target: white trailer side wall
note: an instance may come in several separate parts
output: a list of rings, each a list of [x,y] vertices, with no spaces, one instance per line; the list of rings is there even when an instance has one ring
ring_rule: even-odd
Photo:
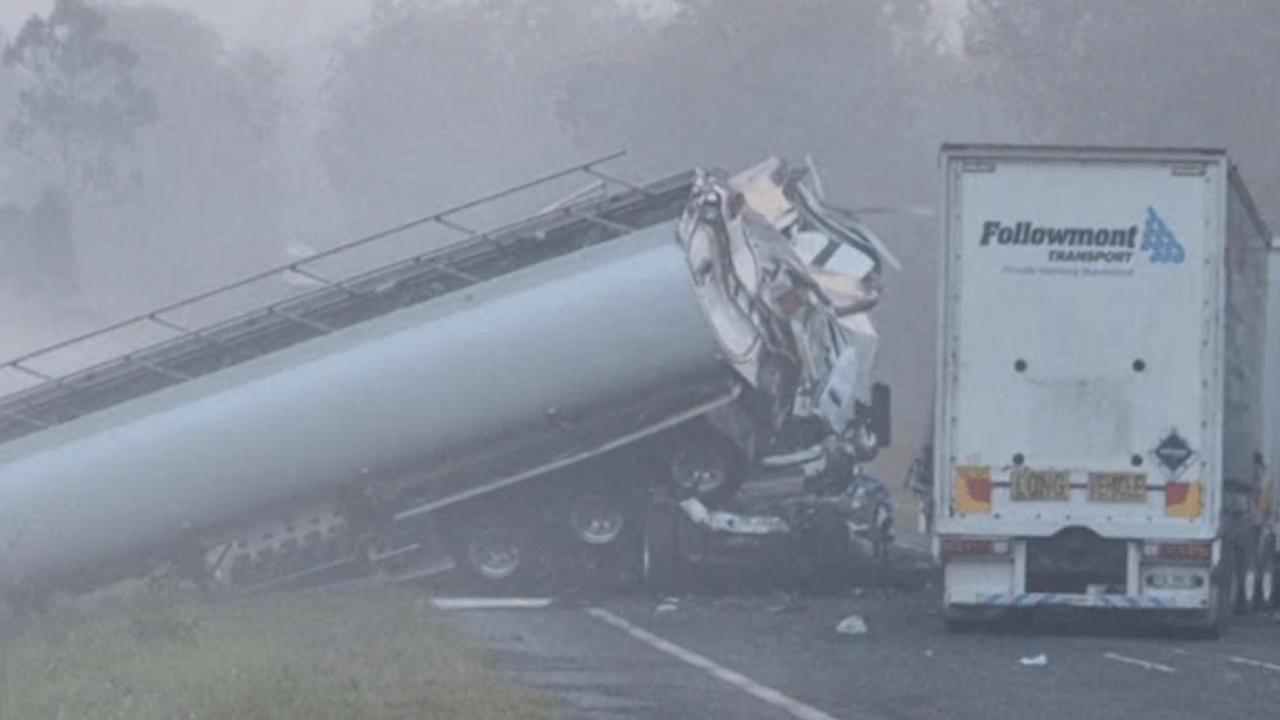
[[[1231,169],[1227,194],[1226,295],[1224,339],[1223,479],[1243,491],[1255,492],[1263,480],[1265,467],[1272,459],[1268,451],[1266,411],[1274,402],[1269,394],[1266,373],[1268,254],[1270,239],[1238,174]]]

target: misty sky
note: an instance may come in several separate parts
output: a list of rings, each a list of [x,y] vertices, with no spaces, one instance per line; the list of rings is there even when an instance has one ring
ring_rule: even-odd
[[[188,10],[215,27],[233,44],[242,43],[286,48],[302,46],[324,39],[340,28],[359,22],[367,16],[375,0],[109,0],[113,4],[133,5],[150,4]],[[53,0],[4,0],[0,5],[0,26],[11,34],[31,15],[47,13]],[[670,11],[674,0],[616,0],[621,4],[630,6],[643,15],[663,16]],[[466,0],[436,0],[441,4]],[[941,2],[963,2],[963,0],[941,0]]]
[[[318,39],[343,26],[360,20],[367,16],[373,0],[114,0],[117,5],[153,4],[191,11],[215,27],[233,43],[243,42],[284,46],[306,43]],[[4,0],[0,5],[0,25],[11,33],[33,14],[45,14],[52,5],[52,0]]]
[[[374,0],[110,0],[118,4],[152,4],[178,8],[192,12],[216,28],[232,43],[246,43],[287,48],[302,46],[323,39],[342,27],[359,22],[367,16]],[[32,14],[45,14],[52,5],[52,0],[4,0],[0,5],[0,27],[11,34]],[[669,13],[675,0],[616,0],[621,4],[630,6],[643,15],[663,16]],[[952,20],[961,13],[966,0],[932,0],[935,6],[944,10]],[[437,0],[442,3],[466,0]]]

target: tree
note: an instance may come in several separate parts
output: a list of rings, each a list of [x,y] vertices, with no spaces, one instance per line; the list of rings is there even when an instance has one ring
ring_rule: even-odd
[[[105,38],[106,15],[81,0],[57,0],[48,18],[33,16],[3,50],[4,67],[23,71],[29,83],[19,92],[17,113],[7,126],[7,142],[40,164],[46,174],[45,181],[52,186],[33,215],[52,225],[35,233],[37,237],[65,232],[68,240],[42,250],[52,254],[72,255],[50,260],[46,266],[74,274],[73,228],[79,201],[84,193],[120,189],[123,174],[119,164],[121,152],[131,146],[139,129],[152,120],[157,112],[151,95],[133,81],[132,69],[138,57],[126,44]],[[64,279],[74,285],[74,277]]]
[[[320,148],[332,182],[369,226],[459,201],[570,162],[575,156],[555,116],[555,100],[572,68],[596,42],[596,31],[603,23],[598,0],[479,0],[463,3],[437,3],[420,0],[387,0],[377,3],[366,27],[348,36],[336,48],[322,96],[327,113]]]
[[[1275,208],[1280,200],[1280,148],[1274,141],[1274,119],[1280,95],[1280,77],[1272,71],[1280,60],[1280,5],[1262,0],[1225,0],[1208,4],[1197,0],[1127,0],[1123,4],[1101,0],[970,0],[966,37],[967,53],[980,70],[984,91],[995,101],[1015,112],[1020,138],[1035,141],[1106,144],[1224,146],[1245,164],[1245,173],[1263,205]]]
[[[131,72],[134,81],[147,88],[163,111],[139,138],[131,158],[143,177],[136,189],[118,203],[92,208],[97,238],[81,247],[89,283],[99,292],[115,296],[122,303],[147,305],[172,300],[280,261],[287,229],[312,222],[322,212],[286,199],[288,177],[295,163],[280,150],[299,130],[292,113],[295,102],[289,95],[287,66],[254,48],[230,47],[217,31],[194,14],[155,4],[104,6],[109,23],[105,38],[134,48],[139,57]],[[323,204],[315,192],[306,194],[311,204]],[[133,280],[122,288],[120,277]]]
[[[80,0],[58,0],[48,18],[32,17],[5,49],[2,60],[7,67],[22,69],[33,83],[19,94],[18,116],[9,123],[8,140],[56,170],[54,178],[66,191],[107,187],[120,178],[116,162],[118,153],[132,144],[139,129],[156,117],[155,103],[150,93],[136,84],[131,73],[138,56],[127,44],[105,38],[107,19],[102,12]]]

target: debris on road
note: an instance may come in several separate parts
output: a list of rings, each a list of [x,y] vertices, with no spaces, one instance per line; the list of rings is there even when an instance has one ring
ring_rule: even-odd
[[[678,602],[678,598],[671,597],[661,598],[661,600],[654,610],[654,615],[667,615],[675,612],[679,610]]]
[[[1046,654],[1043,653],[1033,656],[1024,657],[1020,659],[1020,665],[1027,667],[1042,667],[1048,665],[1048,659]]]
[[[836,633],[843,635],[863,635],[867,633],[868,629],[866,624],[862,617],[856,614],[853,614],[843,619],[836,627]]]

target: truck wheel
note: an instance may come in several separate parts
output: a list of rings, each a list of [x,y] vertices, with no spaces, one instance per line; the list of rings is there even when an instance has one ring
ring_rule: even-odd
[[[659,593],[675,592],[685,571],[685,560],[679,539],[679,524],[681,520],[676,506],[668,503],[651,502],[646,510],[641,555],[641,574],[646,587]]]
[[[600,590],[634,584],[640,573],[643,516],[640,509],[644,501],[633,489],[607,484],[601,484],[596,487],[579,488],[567,498],[560,517],[567,528],[566,553],[556,561],[558,567],[570,573],[570,583],[585,589]]]
[[[1236,554],[1230,551],[1224,558],[1224,566],[1211,599],[1211,607],[1205,612],[1204,619],[1193,627],[1195,634],[1206,639],[1219,639],[1226,631],[1232,618],[1238,611],[1241,600],[1241,575]]]
[[[874,557],[866,558],[855,552],[855,546],[845,519],[841,516],[830,513],[821,513],[810,520],[801,537],[801,541],[795,549],[798,555],[788,563],[802,569],[809,591],[829,594],[847,588],[857,577],[859,570],[868,570],[870,574],[875,575]]]
[[[536,561],[533,535],[525,525],[516,519],[500,515],[486,515],[474,520],[460,522],[455,528],[453,542],[455,562],[469,580],[482,587],[490,589],[514,588],[527,579]]]
[[[702,431],[693,433],[674,447],[669,460],[670,473],[675,492],[679,498],[696,497],[701,500],[712,503],[728,499],[737,491],[743,480],[743,460],[739,448],[723,435],[710,431]]]
[[[1246,603],[1247,593],[1245,589],[1245,581],[1246,575],[1243,565],[1242,554],[1237,552],[1228,557],[1229,571],[1226,576],[1227,586],[1227,604],[1225,605],[1226,615],[1234,615],[1243,614],[1247,607]]]
[[[591,546],[602,546],[614,543],[622,536],[629,526],[626,507],[620,493],[608,493],[588,491],[576,494],[570,499],[568,517],[570,528],[577,539]]]

